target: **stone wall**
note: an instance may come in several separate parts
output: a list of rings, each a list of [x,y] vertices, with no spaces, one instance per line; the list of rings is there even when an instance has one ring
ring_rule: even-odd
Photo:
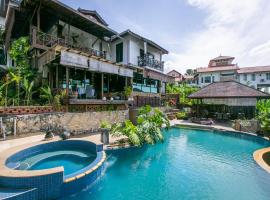
[[[94,130],[99,128],[102,121],[106,121],[110,123],[121,122],[129,118],[128,110],[123,110],[121,111],[115,111],[95,112],[73,113],[62,113],[40,114],[23,115],[19,116],[5,117],[2,118],[6,131],[6,135],[14,135],[14,133],[17,135],[32,133],[37,133],[43,130],[49,126],[56,127],[60,127],[71,131],[90,130]]]

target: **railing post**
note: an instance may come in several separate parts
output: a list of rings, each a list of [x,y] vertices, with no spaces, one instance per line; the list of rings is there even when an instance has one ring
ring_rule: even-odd
[[[32,30],[32,45],[35,46],[36,45],[37,37],[37,31],[34,27]]]

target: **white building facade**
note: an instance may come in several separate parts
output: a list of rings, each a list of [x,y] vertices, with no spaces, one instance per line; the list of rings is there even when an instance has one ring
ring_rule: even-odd
[[[239,70],[238,71],[238,81],[243,84],[247,85],[251,87],[267,93],[270,93],[270,66],[264,66],[260,67],[252,67],[242,68]]]
[[[210,84],[215,82],[226,81],[231,81],[231,80],[239,82],[243,84],[259,90],[270,94],[270,66],[247,67],[243,68],[239,68],[237,64],[233,64],[234,57],[224,56],[220,56],[211,60],[210,61],[208,67],[202,68],[198,68],[197,70],[198,82],[197,80],[198,87],[204,87]]]
[[[161,57],[169,52],[154,42],[139,35],[129,30],[128,30],[121,33],[116,37],[112,41],[112,58],[118,63],[124,64],[129,66],[135,69],[134,73],[133,84],[133,91],[140,93],[149,93],[156,94],[165,93],[166,84],[168,77],[164,72],[164,63]]]

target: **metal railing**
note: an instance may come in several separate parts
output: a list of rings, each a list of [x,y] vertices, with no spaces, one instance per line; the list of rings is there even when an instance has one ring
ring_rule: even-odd
[[[164,69],[164,63],[163,61],[159,61],[149,57],[150,56],[145,55],[143,56],[138,56],[138,66],[143,67],[147,66],[158,70],[163,71]]]
[[[32,30],[31,41],[33,45],[38,45],[42,47],[46,47],[50,48],[56,45],[58,45],[76,50],[89,54],[92,56],[94,56],[106,59],[106,51],[102,51],[96,50],[92,48],[87,47],[83,47],[76,45],[73,44],[68,40],[64,38],[60,38],[40,31],[39,32],[35,26]]]

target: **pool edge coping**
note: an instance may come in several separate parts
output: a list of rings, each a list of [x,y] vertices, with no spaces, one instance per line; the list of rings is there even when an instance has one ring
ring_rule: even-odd
[[[26,144],[19,146],[13,147],[1,152],[0,157],[0,177],[11,178],[25,178],[43,176],[59,173],[63,173],[63,178],[64,178],[64,168],[60,166],[61,167],[49,168],[51,169],[37,170],[29,170],[31,171],[25,170],[18,170],[12,169],[6,166],[6,162],[9,157],[26,149],[36,146],[44,144],[48,144],[52,142],[58,142],[62,140],[50,140],[48,141],[41,141],[36,143]],[[106,153],[104,158],[104,150],[102,150],[103,154],[101,159],[102,163],[104,162],[106,158]],[[82,174],[76,175],[74,179],[83,177]],[[100,145],[93,142],[85,140],[84,140],[80,140],[85,142],[93,143],[96,145]],[[76,139],[71,139],[68,141],[81,141],[77,139]],[[64,183],[67,179],[63,179],[63,183]],[[90,169],[96,168],[96,164],[95,166]],[[97,164],[97,165],[100,164],[100,160]],[[92,170],[95,171],[95,170],[96,169]]]
[[[263,158],[263,156],[265,153],[269,153],[270,151],[270,147],[266,147],[268,148],[265,148],[257,150],[253,153],[253,157],[257,164],[262,168],[269,173],[270,173],[270,167],[265,161]]]

